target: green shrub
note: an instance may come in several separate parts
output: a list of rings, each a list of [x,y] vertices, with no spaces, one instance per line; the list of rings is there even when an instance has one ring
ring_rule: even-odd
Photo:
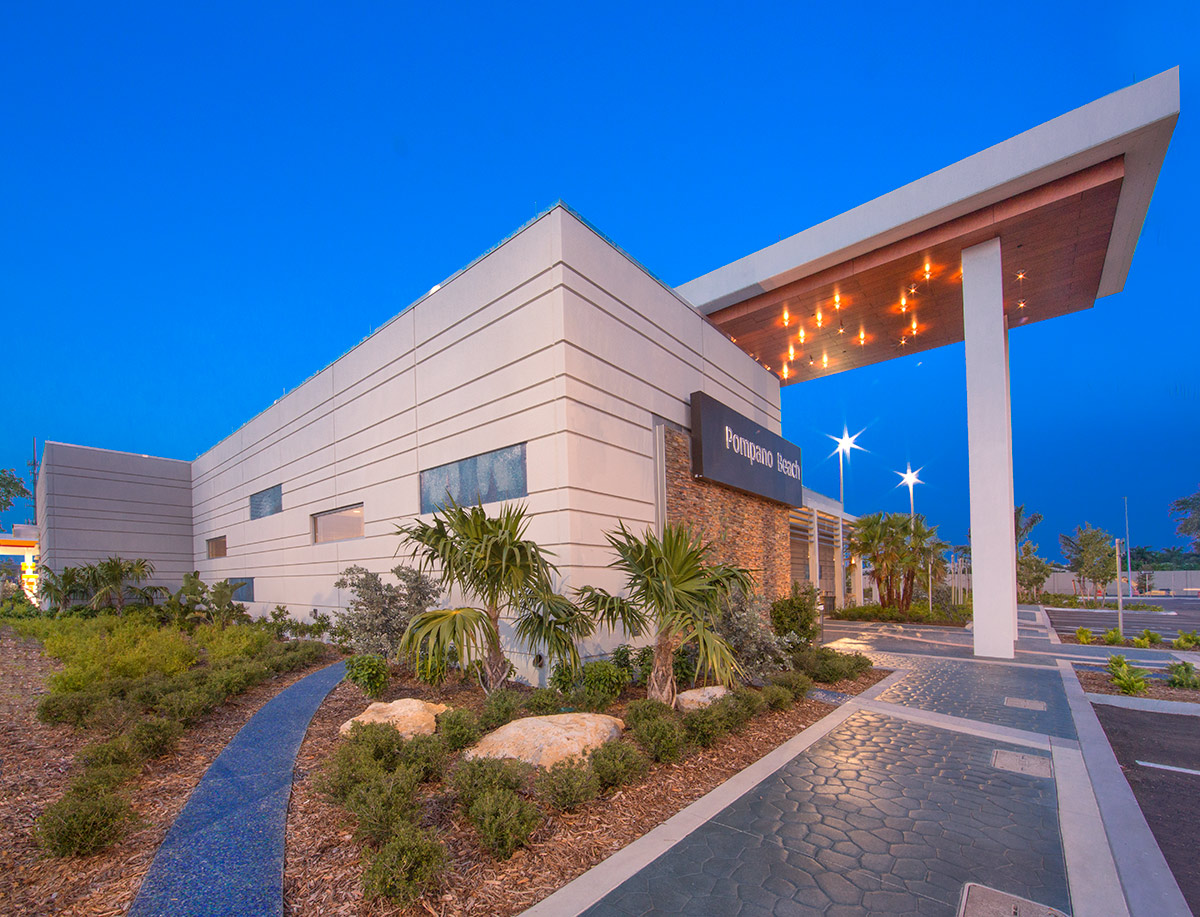
[[[1196,630],[1188,632],[1182,630],[1172,645],[1177,649],[1192,649],[1200,646],[1200,637]]]
[[[517,692],[507,689],[501,689],[495,691],[486,698],[483,710],[480,719],[480,724],[484,731],[490,731],[506,724],[517,717],[521,708],[521,698]]]
[[[126,767],[134,764],[138,760],[129,736],[121,735],[107,741],[90,745],[84,748],[79,754],[80,759],[86,767]]]
[[[566,759],[556,763],[549,768],[541,769],[535,778],[534,785],[535,793],[551,808],[558,811],[570,811],[582,804],[595,798],[599,791],[599,780],[586,760]]]
[[[437,782],[445,775],[448,759],[448,747],[442,736],[435,735],[417,735],[402,741],[397,754],[397,765],[409,768],[416,773],[421,783]]]
[[[644,755],[635,747],[629,743],[618,741],[610,741],[593,750],[591,757],[591,765],[602,789],[607,790],[633,782],[645,774],[649,764]]]
[[[1134,648],[1145,649],[1149,648],[1151,644],[1148,639],[1141,637],[1136,637],[1132,639],[1131,643]]]
[[[530,766],[514,759],[477,758],[459,762],[451,776],[451,785],[463,809],[468,811],[482,795],[493,790],[519,791],[525,784],[531,770]]]
[[[611,696],[615,700],[628,682],[629,678],[625,671],[611,662],[603,660],[596,660],[584,664],[582,671],[582,678],[584,690],[590,694]]]
[[[206,694],[196,689],[190,689],[171,692],[164,695],[161,701],[155,705],[154,710],[159,716],[186,724],[191,724],[210,710],[212,705]]]
[[[655,762],[676,762],[682,758],[686,745],[686,735],[683,725],[674,718],[663,717],[640,722],[633,730],[634,737]]]
[[[255,657],[261,653],[268,644],[272,642],[272,636],[268,629],[256,625],[242,624],[222,628],[212,624],[200,624],[193,633],[193,640],[203,648],[210,663],[214,665],[222,665],[229,662]]]
[[[792,656],[794,667],[810,677],[814,681],[828,684],[859,677],[871,668],[872,664],[869,658],[859,653],[841,653],[828,647],[806,647],[794,650]]]
[[[802,586],[798,581],[793,581],[790,595],[773,602],[770,608],[770,623],[779,636],[792,634],[808,644],[816,637],[817,613],[819,594],[815,584],[807,583]]]
[[[550,688],[540,688],[533,691],[525,700],[524,705],[527,712],[535,716],[553,715],[559,713],[563,705],[563,697],[558,691]]]
[[[71,790],[62,798],[48,807],[37,819],[35,831],[38,841],[50,854],[57,856],[84,855],[103,849],[119,837],[125,826],[132,818],[132,812],[126,800],[112,791],[94,787],[85,792]]]
[[[1106,668],[1111,675],[1130,667],[1127,658],[1123,655],[1117,654],[1113,654],[1108,657],[1106,664]]]
[[[389,840],[382,845],[377,852],[368,856],[368,863],[362,878],[364,893],[368,898],[386,897],[402,904],[414,901],[434,886],[446,868],[447,858],[444,848],[433,832],[423,830],[409,823],[399,823]]]
[[[611,652],[610,661],[627,675],[627,682],[633,680],[634,665],[633,658],[633,648],[628,644],[620,644]]]
[[[713,631],[729,645],[746,678],[761,678],[785,665],[791,651],[802,642],[800,636],[789,632],[780,637],[768,621],[769,610],[764,600],[756,594],[734,590],[723,603]]]
[[[633,658],[633,679],[635,684],[647,684],[653,668],[654,656],[654,647],[648,645],[637,650]]]
[[[471,711],[463,709],[454,709],[440,714],[437,718],[437,733],[441,735],[449,751],[458,751],[471,745],[478,741],[482,734],[477,717]]]
[[[107,695],[94,689],[67,693],[51,693],[42,697],[37,706],[37,717],[40,722],[51,724],[68,724],[76,728],[83,728],[88,723],[95,708],[103,701],[107,700]]]
[[[1094,639],[1092,631],[1088,628],[1084,627],[1078,627],[1075,633],[1076,639],[1079,644],[1090,645]]]
[[[755,691],[745,688],[739,688],[723,697],[711,706],[723,721],[728,731],[737,731],[762,710],[766,703],[761,694]]]
[[[1167,683],[1170,687],[1188,689],[1200,689],[1200,676],[1197,676],[1194,665],[1190,662],[1183,661],[1167,665],[1168,678]]]
[[[719,708],[711,705],[685,713],[681,719],[688,742],[703,747],[710,747],[722,735],[727,731],[728,725]]]
[[[49,678],[51,690],[58,692],[77,691],[114,678],[140,678],[152,673],[171,675],[188,670],[199,658],[198,650],[181,629],[174,627],[160,627],[157,623],[135,615],[121,618],[109,614],[89,620],[56,619],[54,630],[47,635],[44,645],[45,654],[64,662],[64,669]]]
[[[627,707],[624,719],[627,726],[632,729],[647,721],[673,716],[674,711],[670,706],[658,700],[640,699],[630,702]]]
[[[548,684],[550,688],[564,695],[572,692],[578,683],[580,674],[578,669],[564,663],[560,663],[555,665],[548,680]]]
[[[770,676],[767,680],[769,684],[786,688],[794,700],[803,700],[812,688],[813,680],[801,672],[791,671],[783,671]]]
[[[1103,636],[1103,643],[1106,645],[1124,645],[1124,639],[1117,628],[1113,628],[1106,631]]]
[[[688,645],[680,647],[675,651],[673,658],[673,669],[676,681],[680,684],[691,683],[696,679],[698,658],[695,643],[689,643]]]
[[[137,767],[130,765],[108,765],[100,767],[94,766],[85,768],[83,772],[73,779],[69,786],[69,792],[87,795],[99,792],[108,792],[114,790],[134,775]]]
[[[170,751],[183,731],[183,725],[176,721],[158,717],[150,717],[139,722],[131,729],[130,738],[134,752],[140,757],[145,759],[158,757]]]
[[[356,817],[359,837],[377,844],[383,844],[394,835],[401,824],[413,820],[418,811],[416,793],[419,782],[419,774],[410,768],[401,766],[392,772],[377,774],[353,787],[346,796],[345,807]]]
[[[347,737],[337,748],[326,767],[321,783],[321,789],[331,797],[344,804],[355,787],[376,777],[393,771],[401,764],[401,753],[405,740],[393,727],[383,724],[356,724]]]
[[[494,788],[486,790],[473,802],[468,811],[468,817],[475,826],[482,843],[496,859],[509,859],[517,847],[524,846],[542,819],[541,811],[509,789]]]
[[[1139,695],[1145,692],[1148,686],[1146,679],[1147,672],[1143,669],[1128,667],[1112,675],[1112,683],[1125,695]]]
[[[581,687],[574,691],[562,700],[564,708],[570,710],[584,710],[592,712],[601,713],[608,709],[616,701],[616,696],[601,690],[591,690]]]
[[[382,656],[371,654],[359,654],[346,659],[346,679],[360,688],[367,697],[373,699],[381,697],[386,690],[390,679],[390,671],[386,661]]]
[[[777,685],[773,685],[769,684],[762,689],[761,696],[770,710],[781,710],[790,708],[793,702],[793,697],[791,693],[787,688]]]
[[[1163,642],[1163,636],[1160,634],[1147,628],[1141,632],[1141,638],[1146,640],[1147,644],[1151,646],[1161,645]]]

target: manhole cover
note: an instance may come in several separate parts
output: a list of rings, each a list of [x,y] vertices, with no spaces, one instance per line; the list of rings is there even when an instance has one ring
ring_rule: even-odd
[[[1051,759],[1043,756],[997,749],[993,751],[992,763],[994,767],[1016,773],[1038,777],[1052,777]]]
[[[994,889],[968,882],[964,887],[957,917],[1067,917],[1064,913],[1056,909]]]
[[[1006,697],[1004,701],[1005,705],[1010,707],[1029,710],[1040,711],[1044,711],[1047,709],[1045,701],[1022,698]]]

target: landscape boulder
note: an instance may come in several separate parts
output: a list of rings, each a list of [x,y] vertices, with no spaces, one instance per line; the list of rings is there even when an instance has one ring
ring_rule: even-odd
[[[344,723],[339,731],[342,736],[348,735],[355,724],[379,723],[390,725],[407,738],[417,735],[430,735],[436,731],[436,716],[450,708],[446,705],[429,703],[413,698],[403,698],[389,703],[376,702],[371,704],[365,711]]]
[[[624,728],[623,721],[615,717],[600,714],[568,713],[517,719],[490,733],[464,754],[468,758],[514,758],[536,766],[549,767],[562,760],[575,757],[586,757],[592,750],[609,741],[619,738]]]
[[[676,706],[682,713],[700,709],[708,706],[728,693],[728,688],[718,685],[693,689],[677,693]]]

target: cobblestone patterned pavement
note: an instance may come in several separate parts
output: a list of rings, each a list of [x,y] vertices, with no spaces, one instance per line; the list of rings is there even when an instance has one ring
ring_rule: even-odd
[[[991,756],[997,748],[1032,753],[994,740],[900,720],[876,712],[861,711],[583,913],[591,917],[650,914],[746,916],[901,914],[954,915],[963,883],[977,881],[1065,910],[1069,907],[1065,864],[1058,830],[1056,789],[1053,780],[1012,773],[992,767]]]

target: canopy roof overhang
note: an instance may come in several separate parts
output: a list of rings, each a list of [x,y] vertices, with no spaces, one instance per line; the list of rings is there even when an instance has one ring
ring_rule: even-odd
[[[1178,68],[1100,99],[677,288],[681,294],[786,385],[963,340],[961,252],[991,238],[1001,238],[1005,310],[1011,328],[1092,307],[1096,299],[1122,290],[1179,111]]]

